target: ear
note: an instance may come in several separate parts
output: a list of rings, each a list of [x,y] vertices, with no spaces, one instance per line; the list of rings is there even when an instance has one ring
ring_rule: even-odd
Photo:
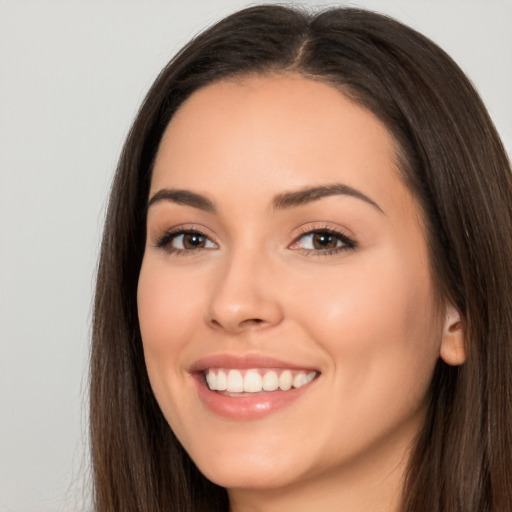
[[[447,304],[446,309],[445,322],[443,332],[443,336],[440,349],[440,356],[447,365],[456,366],[463,364],[466,359],[465,335],[460,315],[457,309],[452,304]]]

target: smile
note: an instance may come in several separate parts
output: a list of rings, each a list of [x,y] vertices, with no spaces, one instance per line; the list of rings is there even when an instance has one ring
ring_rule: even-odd
[[[220,391],[239,394],[244,393],[259,393],[263,391],[269,392],[278,390],[287,391],[293,388],[297,389],[311,382],[319,372],[304,370],[274,369],[262,368],[264,369],[237,369],[211,368],[204,371],[204,374],[207,385],[211,391]]]
[[[262,419],[284,408],[294,407],[294,404],[303,403],[304,397],[316,395],[322,372],[318,369],[304,365],[299,362],[285,361],[261,354],[238,355],[234,354],[216,354],[197,360],[187,369],[194,382],[199,400],[209,411],[217,416],[236,421],[246,421]]]

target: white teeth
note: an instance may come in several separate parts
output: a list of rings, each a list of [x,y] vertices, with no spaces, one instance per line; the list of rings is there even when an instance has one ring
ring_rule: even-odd
[[[279,386],[279,382],[277,374],[275,371],[267,371],[263,377],[262,382],[262,389],[266,391],[273,391],[277,390]]]
[[[258,392],[262,390],[262,378],[260,374],[255,370],[248,370],[244,377],[243,386],[245,392]]]
[[[221,370],[220,370],[217,375],[216,384],[216,390],[223,391],[227,390],[227,376],[225,372]]]
[[[210,369],[207,374],[206,376],[206,380],[209,388],[211,389],[209,390],[217,390],[216,383],[216,379],[217,381],[216,375],[214,371]]]
[[[274,370],[266,370],[250,369],[245,371],[234,369],[227,370],[221,369],[209,369],[205,374],[207,384],[210,390],[215,391],[226,391],[232,393],[257,393],[263,391],[275,391],[279,389],[283,391],[287,391],[293,388],[299,388],[307,384],[313,380],[318,373],[314,371],[307,373],[305,371],[299,372],[293,372],[289,370],[283,370],[280,374]]]
[[[300,373],[295,376],[293,380],[293,387],[298,388],[304,385],[306,382],[307,377],[306,374],[302,373]]]
[[[311,372],[307,374],[301,373],[300,373],[295,376],[293,382],[293,386],[294,388],[298,388],[303,386],[307,384],[313,380],[316,374],[316,372]]]
[[[289,390],[292,386],[293,382],[293,377],[291,371],[287,370],[285,370],[279,377],[279,388],[284,391],[285,391]]]
[[[244,392],[244,381],[240,371],[231,369],[227,376],[227,386],[226,390],[230,392]]]

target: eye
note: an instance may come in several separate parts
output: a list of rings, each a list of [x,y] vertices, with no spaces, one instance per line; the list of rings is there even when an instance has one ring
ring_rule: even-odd
[[[343,233],[330,229],[316,229],[300,235],[290,246],[291,249],[296,249],[305,251],[309,253],[333,254],[345,250],[354,249],[357,244]]]
[[[196,230],[178,230],[166,232],[158,241],[156,245],[160,248],[164,248],[168,253],[185,253],[205,249],[214,249],[218,247],[213,241],[204,234]]]
[[[211,248],[215,247],[215,244],[205,236],[199,233],[193,232],[188,233],[184,233],[174,236],[170,244],[173,248],[177,249],[186,250],[205,248]]]

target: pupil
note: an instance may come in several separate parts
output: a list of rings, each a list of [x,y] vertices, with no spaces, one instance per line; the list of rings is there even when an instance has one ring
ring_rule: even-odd
[[[201,235],[197,234],[188,234],[184,236],[183,243],[185,248],[194,249],[194,248],[203,247],[205,243],[205,237]]]
[[[335,248],[337,242],[336,238],[332,235],[327,234],[323,233],[314,234],[313,240],[313,244],[316,249],[326,249]]]

